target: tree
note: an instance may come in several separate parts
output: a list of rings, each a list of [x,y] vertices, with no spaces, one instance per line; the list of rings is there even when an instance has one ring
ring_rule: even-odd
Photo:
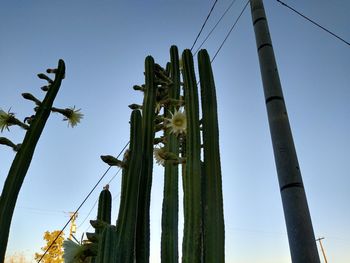
[[[55,242],[43,258],[41,262],[44,263],[63,263],[63,247],[64,235],[63,231],[60,235],[61,230],[57,230],[52,232],[47,231],[45,232],[43,238],[46,242],[45,246],[40,249],[44,252],[45,252],[56,238],[59,234],[59,236]],[[37,261],[42,257],[44,253],[43,254],[35,253],[35,260],[38,260]]]
[[[26,263],[30,261],[27,261],[25,256],[24,253],[20,252],[14,252],[16,253],[12,254],[5,258],[5,263]]]

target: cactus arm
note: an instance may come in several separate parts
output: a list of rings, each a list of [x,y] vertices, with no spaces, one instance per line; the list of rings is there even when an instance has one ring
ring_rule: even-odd
[[[99,197],[98,206],[97,220],[100,220],[109,224],[111,223],[111,213],[112,201],[112,197],[110,191],[107,189],[103,189],[105,190],[102,190]],[[96,232],[99,233],[99,231]]]
[[[125,176],[121,192],[123,196],[120,203],[120,208],[118,216],[117,225],[117,263],[134,263],[134,252],[135,238],[137,205],[138,199],[137,192],[139,187],[142,152],[142,118],[139,110],[134,110],[131,115],[130,142],[130,158],[128,171]]]
[[[136,261],[139,263],[149,262],[150,234],[150,216],[149,214],[152,179],[153,159],[153,146],[155,134],[154,130],[155,108],[156,88],[154,76],[154,59],[149,55],[145,60],[145,88],[142,112],[142,128],[143,132],[142,141],[142,161],[140,183],[138,195],[137,229],[136,232]]]
[[[54,82],[51,85],[42,103],[39,107],[34,119],[27,131],[21,147],[17,153],[11,166],[1,195],[0,202],[0,262],[3,262],[7,244],[10,226],[15,206],[19,192],[33,156],[36,145],[43,130],[47,120],[50,114],[52,105],[60,87],[62,79],[64,78],[65,70],[65,65],[63,60],[59,60],[58,67]]]
[[[222,189],[222,183],[219,144],[219,134],[215,85],[209,56],[206,50],[201,50],[198,55],[198,59],[200,82],[201,90],[202,110],[204,157],[204,173],[203,178],[204,182],[203,197],[204,216],[203,220],[204,224],[204,239],[203,243],[204,257],[204,262],[214,262],[221,263],[225,262],[224,247],[224,241],[225,237],[224,228],[223,202]]]
[[[183,53],[182,58],[184,69],[185,108],[186,112],[187,124],[186,149],[186,168],[184,196],[184,212],[185,218],[184,227],[183,250],[183,254],[182,263],[194,263],[201,262],[201,225],[202,221],[201,212],[201,184],[200,149],[201,145],[200,141],[199,118],[198,93],[193,63],[193,58],[190,50],[185,50]]]
[[[161,262],[166,263],[178,263],[178,166],[170,162],[165,162],[164,183],[164,194],[162,210],[162,224],[161,247]],[[169,72],[173,84],[169,91],[169,99],[179,100],[180,94],[180,82],[179,59],[178,50],[176,46],[172,46],[170,50],[171,61],[170,68],[167,64],[167,72]],[[166,142],[165,151],[173,153],[177,156],[179,155],[179,143],[177,137],[166,129],[165,134]],[[169,103],[165,108],[164,111],[165,118],[171,118],[170,112],[174,112],[177,107]]]

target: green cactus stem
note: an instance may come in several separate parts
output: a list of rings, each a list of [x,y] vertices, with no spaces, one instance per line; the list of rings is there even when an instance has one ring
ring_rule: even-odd
[[[186,49],[182,54],[184,86],[185,102],[185,108],[187,121],[186,148],[186,168],[184,180],[184,230],[182,258],[182,263],[196,263],[201,262],[202,249],[201,242],[201,228],[202,222],[201,199],[201,175],[200,154],[201,148],[199,122],[199,109],[197,85],[193,63],[193,58],[190,50]]]
[[[122,184],[120,206],[117,223],[117,263],[133,263],[135,255],[135,236],[137,217],[137,206],[138,198],[137,193],[139,188],[142,153],[142,121],[141,112],[138,110],[134,110],[131,115],[130,140],[130,148],[128,169],[122,179]]]
[[[162,223],[161,246],[161,262],[166,263],[178,263],[178,186],[178,165],[165,160],[164,183],[162,214]],[[171,78],[173,84],[168,93],[169,99],[179,100],[180,94],[180,83],[179,60],[178,50],[176,46],[171,46],[170,51],[171,63],[167,65],[167,70]],[[168,130],[166,130],[164,135],[166,143],[164,148],[165,152],[169,152],[174,154],[176,159],[179,155],[179,144],[177,136]],[[171,118],[171,112],[175,112],[177,108],[172,104],[167,104],[164,109],[164,118]]]
[[[209,56],[206,50],[201,50],[198,54],[198,59],[201,93],[202,109],[203,143],[204,147],[203,151],[204,155],[204,173],[202,177],[204,189],[202,189],[203,193],[203,229],[204,227],[203,240],[204,262],[214,262],[221,263],[225,262],[225,251],[224,242],[225,238],[222,189],[222,182],[219,145],[219,134],[215,85]]]
[[[98,205],[97,220],[101,222],[104,222],[106,225],[111,223],[111,216],[112,200],[112,196],[109,190],[109,185],[106,185],[101,192],[99,196]],[[95,233],[86,233],[88,240],[89,240],[95,244],[98,244],[99,237],[100,237],[102,232],[103,232],[104,227],[99,227],[95,229]],[[96,262],[96,257],[92,256],[91,259],[91,263]]]
[[[112,200],[112,196],[109,190],[109,185],[106,185],[101,192],[99,196],[98,207],[97,219],[100,220],[101,220],[109,224],[111,223],[111,216]]]
[[[155,135],[154,126],[155,111],[156,87],[154,77],[154,59],[149,55],[145,60],[145,88],[142,112],[142,128],[143,132],[142,139],[142,160],[140,184],[138,195],[137,225],[136,234],[136,261],[139,263],[145,263],[149,262],[150,236],[150,203],[152,179],[153,161],[153,144]]]
[[[55,79],[51,85],[49,90],[46,94],[45,98],[39,107],[31,124],[27,131],[21,147],[17,153],[11,166],[7,177],[4,186],[1,196],[0,201],[0,262],[4,262],[4,259],[9,233],[12,218],[18,195],[33,156],[35,148],[49,116],[55,98],[61,85],[61,82],[64,77],[65,71],[65,65],[63,60],[59,60],[57,72],[55,76]]]
[[[104,229],[102,233],[100,241],[99,241],[97,254],[96,263],[115,263],[117,255],[116,251],[117,236],[116,231],[116,227],[111,225],[107,225]]]

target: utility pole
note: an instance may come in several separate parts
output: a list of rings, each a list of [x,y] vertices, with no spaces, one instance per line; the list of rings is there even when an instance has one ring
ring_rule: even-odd
[[[73,234],[76,233],[76,222],[75,222],[78,216],[78,213],[76,212],[69,212],[69,215],[71,219],[70,232],[68,239],[72,240]]]
[[[271,137],[273,146],[275,161],[278,177],[283,207],[287,230],[292,263],[320,263],[319,257],[306,197],[303,183],[292,135],[278,72],[271,40],[265,12],[262,0],[250,0],[252,17],[256,40],[258,54],[263,85]]]
[[[325,263],[327,263],[328,262],[326,256],[323,246],[321,240],[326,238],[322,237],[315,240],[320,242],[319,243],[321,248],[321,249],[324,259]]]

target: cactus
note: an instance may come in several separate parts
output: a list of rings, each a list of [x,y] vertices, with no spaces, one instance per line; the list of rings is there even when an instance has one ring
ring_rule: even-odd
[[[15,157],[10,169],[1,195],[0,202],[0,262],[3,262],[6,249],[11,221],[18,195],[22,185],[31,161],[34,153],[35,148],[51,111],[52,105],[60,87],[65,74],[65,65],[63,60],[59,60],[54,80],[49,79],[49,88],[44,100],[37,107],[35,116],[30,118],[30,125],[27,129],[25,137],[22,144]],[[44,74],[39,74],[38,77],[42,79]]]
[[[117,237],[116,232],[116,227],[111,225],[107,225],[104,229],[102,233],[100,241],[99,242],[96,263],[115,263],[117,255],[116,250]]]
[[[140,181],[138,195],[137,221],[136,232],[136,261],[139,263],[149,262],[150,230],[150,220],[149,216],[151,188],[152,182],[153,156],[153,147],[155,132],[154,122],[155,116],[156,83],[154,77],[154,59],[149,55],[145,60],[145,88],[142,112],[142,159]]]
[[[178,263],[178,165],[171,162],[165,162],[164,181],[164,192],[162,212],[162,225],[161,248],[161,261],[165,263]],[[167,70],[170,75],[173,85],[169,88],[168,95],[169,99],[179,100],[180,94],[180,83],[179,60],[178,50],[176,46],[172,46],[170,50],[171,59],[171,63],[167,65]],[[179,144],[177,136],[166,129],[165,134],[165,139],[166,143],[164,148],[166,152],[174,153],[176,157],[179,155]],[[170,118],[172,113],[179,108],[169,102],[164,108],[164,118]]]
[[[224,263],[224,226],[218,126],[215,86],[208,54],[205,50],[200,50],[198,58],[203,118],[200,122],[198,90],[191,51],[186,49],[182,55],[183,69],[180,65],[177,47],[173,45],[170,50],[171,60],[164,69],[153,61],[152,57],[148,56],[145,61],[145,85],[135,85],[134,89],[144,92],[143,105],[133,104],[129,106],[133,111],[131,115],[130,148],[122,162],[111,156],[103,156],[103,160],[110,165],[116,165],[123,168],[121,198],[119,212],[115,232],[113,227],[101,221],[91,221],[92,225],[97,229],[104,229],[103,236],[89,235],[89,240],[99,240],[99,262],[138,263],[149,263],[149,246],[150,236],[149,221],[150,197],[152,181],[153,153],[157,163],[164,165],[164,191],[162,214],[161,262],[178,262],[178,165],[182,163],[182,179],[184,194],[184,233],[182,247],[182,263],[209,262]],[[183,76],[183,86],[184,102],[181,95],[180,69]],[[164,136],[155,138],[155,133],[164,129]],[[109,247],[111,255],[104,256]],[[201,162],[201,151],[203,147],[203,159]],[[185,103],[185,112],[180,110]],[[164,114],[159,113],[164,106]],[[154,148],[154,144],[164,144]],[[201,136],[203,136],[203,146],[201,145]],[[6,142],[13,147],[14,143]]]
[[[142,138],[141,134],[142,128],[142,120],[140,110],[133,110],[131,115],[130,142],[130,146],[128,170],[122,179],[122,184],[120,206],[117,223],[117,242],[116,246],[117,252],[117,262],[124,263],[134,263],[134,253],[137,207],[138,198],[137,194],[139,186],[142,152]]]
[[[109,185],[106,185],[101,192],[99,196],[98,205],[97,220],[103,222],[107,224],[111,224],[111,216],[112,198],[111,194],[109,190]],[[98,244],[99,237],[103,231],[103,227],[99,228],[95,228],[95,233],[86,233],[86,235],[89,241],[96,245]],[[94,254],[91,258],[92,263],[96,262],[96,258]]]
[[[201,177],[200,154],[201,148],[199,122],[199,115],[198,94],[193,62],[193,58],[190,50],[184,50],[182,57],[184,72],[185,106],[187,122],[186,147],[186,169],[184,181],[184,214],[185,218],[184,225],[184,229],[182,262],[187,263],[192,263],[201,262],[201,244],[202,232],[201,227],[202,223],[201,208]]]
[[[101,192],[99,196],[98,207],[97,219],[105,222],[109,224],[111,223],[111,214],[112,198],[111,194],[109,190],[109,185],[106,185]]]
[[[222,185],[219,146],[219,136],[216,95],[215,86],[209,56],[206,50],[201,50],[198,54],[198,59],[200,82],[201,91],[202,111],[203,139],[203,151],[204,155],[202,180],[203,180],[202,198],[203,206],[203,240],[204,262],[214,262],[221,263],[225,261],[224,254],[224,223],[223,208]]]

